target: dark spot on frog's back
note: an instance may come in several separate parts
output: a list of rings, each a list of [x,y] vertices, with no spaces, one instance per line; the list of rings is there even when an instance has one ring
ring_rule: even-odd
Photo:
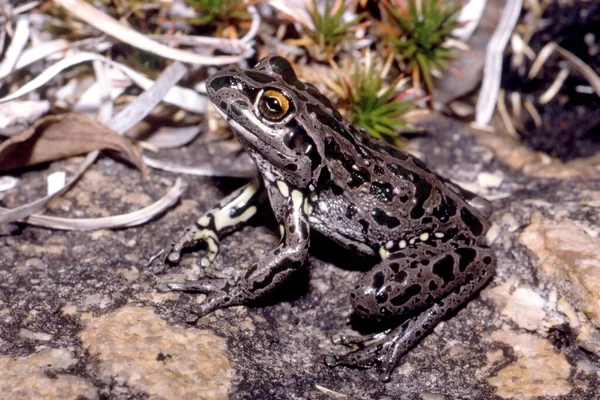
[[[390,202],[394,198],[393,188],[391,184],[387,182],[379,181],[375,181],[371,183],[371,187],[370,192],[375,198],[381,202]]]
[[[384,274],[383,273],[379,271],[380,272],[376,272],[373,276],[372,286],[375,290],[379,290],[382,287],[385,280]]]
[[[331,183],[329,187],[334,195],[339,196],[343,194],[344,192],[343,188],[340,187],[340,186],[333,183]]]
[[[351,204],[347,207],[345,215],[347,219],[352,219],[358,212],[358,211],[357,207]]]
[[[351,175],[351,179],[348,182],[348,186],[352,188],[357,188],[365,183],[370,181],[370,175],[368,171],[364,168],[360,167],[353,163],[349,164],[350,163],[344,163],[344,166],[348,171]]]
[[[222,110],[226,112],[228,109],[228,104],[224,101],[222,101],[221,103],[220,101],[219,108]]]
[[[376,208],[371,211],[371,216],[376,223],[382,226],[385,226],[391,229],[396,227],[400,225],[400,220],[393,216],[387,215],[382,209]]]
[[[325,157],[330,160],[335,159],[339,159],[341,155],[340,147],[333,137],[326,137],[325,142]]]
[[[443,195],[441,202],[434,208],[432,213],[434,217],[435,217],[442,222],[448,222],[449,218],[455,215],[457,210],[456,203],[449,197]]]
[[[329,170],[327,166],[323,166],[320,171],[319,174],[317,182],[317,187],[322,187],[327,184],[330,180],[331,179],[331,175]]]
[[[459,255],[460,260],[459,261],[459,268],[461,272],[464,272],[471,263],[476,259],[477,253],[473,248],[463,248],[455,249],[455,253]]]
[[[480,236],[483,232],[483,226],[480,220],[475,216],[464,206],[460,211],[460,215],[462,220],[472,233],[476,236]]]
[[[413,284],[406,289],[402,294],[391,299],[391,303],[395,306],[401,306],[405,304],[412,298],[420,293],[422,289],[420,285],[416,284]]]
[[[432,272],[436,275],[442,278],[445,284],[447,284],[454,280],[454,259],[451,255],[447,255],[435,263],[432,268]]]
[[[432,185],[427,180],[427,179],[412,171],[394,163],[387,164],[391,171],[396,175],[413,183],[415,190],[415,205],[412,209],[410,215],[412,219],[419,219],[424,215],[425,211],[423,205],[430,195],[432,190]]]

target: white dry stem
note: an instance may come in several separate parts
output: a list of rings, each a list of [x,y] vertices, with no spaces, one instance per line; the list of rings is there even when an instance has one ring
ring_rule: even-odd
[[[55,3],[61,6],[69,13],[79,18],[102,32],[134,47],[157,55],[166,58],[182,62],[198,65],[224,65],[238,62],[245,58],[244,55],[226,56],[206,56],[182,50],[169,47],[157,42],[121,23],[97,9],[83,0],[55,0]]]
[[[532,101],[530,99],[526,98],[523,103],[525,108],[528,112],[532,118],[537,128],[541,127],[542,125],[542,119],[540,115]]]
[[[142,154],[142,159],[146,165],[152,168],[167,171],[173,173],[193,175],[197,176],[216,177],[243,178],[252,178],[258,175],[256,169],[236,170],[232,169],[228,170],[221,168],[216,168],[210,164],[203,166],[186,166],[167,161],[158,160]]]
[[[146,35],[150,38],[162,43],[170,43],[174,42],[180,45],[196,47],[213,47],[226,52],[233,53],[237,53],[243,56],[244,58],[252,56],[254,52],[253,48],[254,40],[258,32],[261,22],[261,17],[255,6],[249,6],[247,10],[250,14],[252,18],[251,26],[248,32],[240,39],[233,39],[213,37],[188,35],[174,35],[170,34],[160,35]]]
[[[11,73],[29,40],[30,32],[29,19],[21,18],[17,20],[15,31],[10,44],[0,62],[0,79],[1,79]]]
[[[508,0],[503,10],[499,23],[490,40],[487,46],[486,56],[482,84],[478,100],[476,106],[476,116],[475,120],[478,125],[487,125],[490,121],[494,111],[499,92],[502,69],[502,56],[509,39],[516,24],[522,8],[522,0]]]
[[[517,133],[506,108],[505,99],[505,93],[504,89],[500,89],[499,91],[497,103],[497,108],[499,113],[508,133],[513,136],[516,136]]]
[[[81,52],[57,62],[49,67],[33,79],[14,92],[0,99],[0,103],[2,103],[13,100],[41,87],[65,69],[81,63],[96,60],[100,60],[113,66],[121,70],[135,82],[139,86],[146,90],[150,88],[154,83],[151,79],[147,78],[139,73],[128,67],[103,56],[97,54],[85,52]],[[208,104],[206,97],[199,94],[195,91],[190,89],[175,86],[170,89],[163,99],[164,102],[174,105],[188,111],[201,114],[206,111]]]
[[[509,97],[511,105],[513,115],[518,122],[521,118],[521,112],[522,114],[521,105],[521,95],[520,93],[515,91],[516,92],[511,92]]]
[[[557,94],[569,75],[569,68],[562,68],[553,82],[544,93],[540,96],[538,100],[540,104],[547,104]]]
[[[457,27],[452,30],[452,36],[459,38],[463,41],[467,41],[472,35],[474,31],[477,27],[481,19],[487,0],[469,0],[462,8],[458,16],[457,20],[460,26]]]
[[[577,69],[587,80],[594,89],[597,95],[600,96],[600,77],[592,68],[571,52],[563,48],[554,42],[550,42],[539,52],[538,56],[532,65],[528,75],[528,79],[533,79],[541,69],[543,65],[552,53],[555,52]]]
[[[142,93],[134,102],[130,104],[109,122],[107,126],[112,129],[118,134],[122,134],[142,119],[145,115],[149,114],[166,94],[185,74],[187,70],[182,64],[176,62],[170,66],[164,71],[151,88]],[[85,160],[79,167],[74,176],[70,178],[64,187],[51,196],[46,196],[28,204],[9,210],[4,210],[0,215],[0,225],[6,223],[21,221],[27,222],[27,218],[33,214],[43,209],[47,203],[57,196],[61,195],[71,188],[82,175],[95,161],[100,152],[99,150],[95,150],[87,155]]]
[[[203,123],[197,125],[186,127],[161,127],[149,137],[142,140],[146,143],[157,149],[169,149],[181,147],[189,143],[197,137],[201,133],[207,131],[207,123]]]
[[[179,177],[172,188],[168,191],[166,195],[154,203],[148,206],[130,213],[108,217],[96,218],[64,218],[34,214],[27,217],[27,223],[31,225],[52,229],[69,230],[78,230],[83,231],[87,230],[110,229],[129,227],[140,225],[152,219],[174,205],[186,188]],[[3,213],[11,211],[0,207],[0,217]]]

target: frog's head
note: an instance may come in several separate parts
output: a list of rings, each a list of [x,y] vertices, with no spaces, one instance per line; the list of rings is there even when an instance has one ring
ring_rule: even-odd
[[[237,133],[238,139],[254,158],[261,173],[268,176],[274,172],[282,179],[299,188],[305,188],[321,173],[323,144],[319,137],[323,134],[322,123],[314,112],[323,114],[335,112],[341,118],[338,112],[334,110],[329,101],[312,85],[301,82],[297,77],[291,65],[285,58],[278,56],[271,56],[262,60],[252,70],[245,70],[235,67],[225,69],[211,76],[207,82],[207,94],[217,110]]]

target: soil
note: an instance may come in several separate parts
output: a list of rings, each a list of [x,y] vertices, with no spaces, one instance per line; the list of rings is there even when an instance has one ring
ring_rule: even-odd
[[[547,61],[538,76],[531,81],[527,77],[532,61],[527,59],[525,67],[517,70],[505,68],[502,85],[508,92],[519,91],[524,97],[533,101],[543,121],[542,125],[537,127],[529,114],[525,112],[518,131],[523,141],[532,148],[560,158],[564,161],[593,155],[600,150],[600,97],[592,90],[582,92],[581,87],[591,88],[589,82],[560,56],[554,53]],[[546,27],[535,34],[529,44],[536,55],[548,43],[555,42],[572,52],[596,72],[600,74],[600,48],[598,41],[600,34],[600,3],[595,1],[577,1],[569,5],[554,1],[546,10],[543,17],[548,23]],[[563,67],[569,66],[569,76],[556,96],[546,104],[539,104],[538,97],[547,90]],[[505,61],[505,66],[510,66],[510,54]]]

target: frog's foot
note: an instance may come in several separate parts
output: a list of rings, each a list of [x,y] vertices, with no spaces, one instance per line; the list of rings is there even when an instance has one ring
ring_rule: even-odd
[[[166,265],[171,265],[176,264],[180,261],[182,252],[185,248],[195,244],[204,244],[206,248],[206,254],[201,260],[201,266],[205,268],[209,267],[216,258],[219,252],[219,240],[216,232],[210,229],[200,229],[195,224],[186,229],[179,239],[172,242],[159,253],[152,258],[148,264],[154,273],[159,273],[164,272]]]
[[[328,366],[333,367],[341,365],[358,368],[371,368],[376,366],[380,369],[380,381],[388,381],[391,373],[395,366],[401,353],[397,357],[398,349],[398,337],[402,336],[406,328],[406,324],[398,328],[367,336],[353,336],[337,335],[332,338],[333,343],[357,349],[340,356],[329,355],[325,357],[325,362]]]
[[[203,280],[179,282],[164,282],[158,286],[158,290],[163,292],[172,291],[182,291],[200,293],[207,295],[206,299],[200,304],[194,308],[193,313],[188,319],[188,322],[192,322],[217,309],[235,305],[240,305],[245,303],[249,297],[242,288],[241,286],[229,279],[201,279]]]

